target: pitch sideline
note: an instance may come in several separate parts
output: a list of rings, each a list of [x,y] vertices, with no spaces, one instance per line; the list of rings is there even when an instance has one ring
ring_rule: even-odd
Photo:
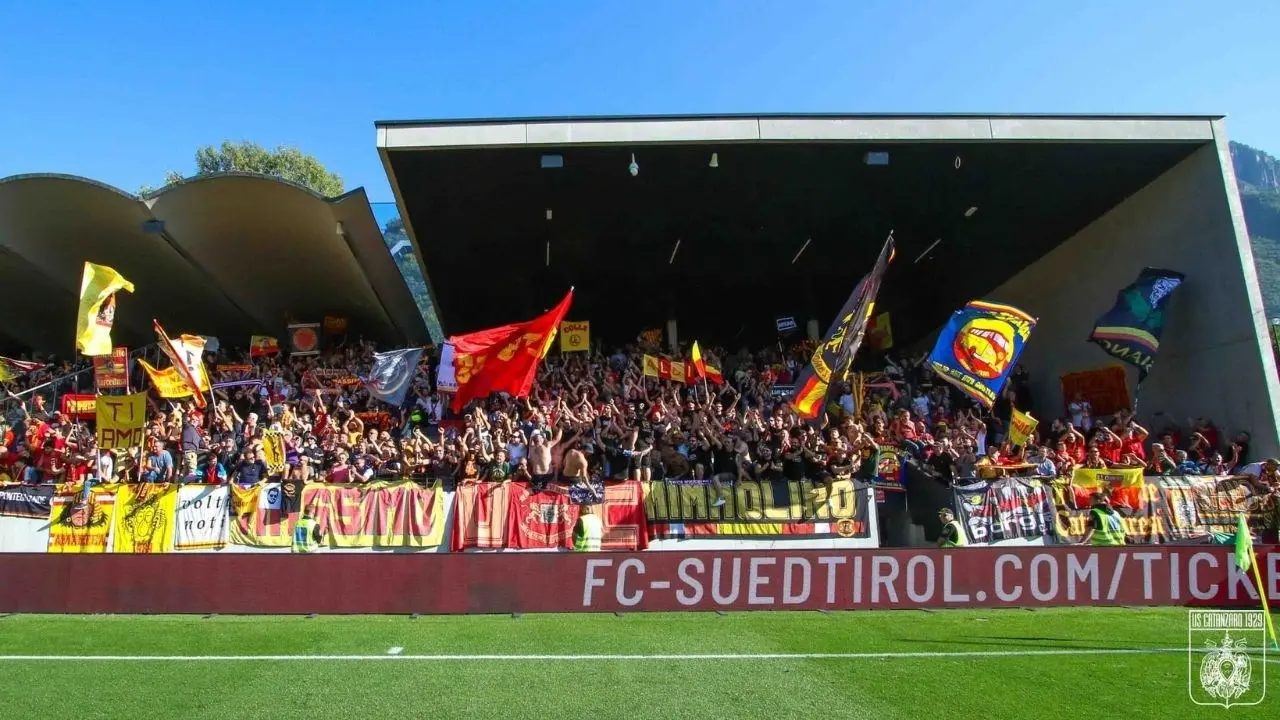
[[[1001,658],[1060,656],[1153,655],[1187,652],[1187,648],[1115,648],[1111,649],[1052,649],[1040,650],[956,651],[764,653],[644,654],[378,654],[210,655],[0,655],[0,662],[213,662],[236,661],[352,661],[435,662],[552,662],[575,661],[646,662],[661,661],[832,660],[855,660]],[[1280,658],[1266,657],[1266,662],[1280,664]]]

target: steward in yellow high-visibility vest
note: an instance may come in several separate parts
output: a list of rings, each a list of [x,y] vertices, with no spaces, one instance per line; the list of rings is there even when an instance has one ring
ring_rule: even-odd
[[[942,532],[939,537],[938,544],[940,548],[948,548],[963,547],[967,545],[967,535],[961,523],[956,520],[953,511],[947,508],[942,508],[937,512],[943,525]]]
[[[292,553],[309,553],[318,549],[321,535],[318,525],[313,516],[313,509],[307,508],[294,526],[292,540]]]
[[[575,552],[600,552],[603,530],[602,521],[589,504],[581,504],[580,513],[575,525],[573,538]]]
[[[1088,529],[1081,543],[1099,547],[1125,546],[1126,542],[1122,518],[1113,508],[1108,497],[1102,494],[1097,494],[1093,500],[1093,505],[1091,509]]]

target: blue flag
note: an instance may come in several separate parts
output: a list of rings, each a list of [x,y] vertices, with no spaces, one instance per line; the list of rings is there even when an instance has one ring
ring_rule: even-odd
[[[402,406],[415,374],[424,348],[409,348],[375,354],[373,366],[369,376],[365,381],[365,386],[372,396],[382,401],[397,407]]]
[[[1185,276],[1179,272],[1145,267],[1134,282],[1119,292],[1114,306],[1097,320],[1089,338],[1113,356],[1138,368],[1140,383],[1151,369],[1158,348],[1165,321],[1164,308],[1170,295],[1183,281]]]
[[[1011,306],[974,300],[953,315],[941,333],[929,360],[931,368],[944,380],[954,385],[966,394],[989,407],[993,404],[1036,324],[1036,320],[1020,310]]]

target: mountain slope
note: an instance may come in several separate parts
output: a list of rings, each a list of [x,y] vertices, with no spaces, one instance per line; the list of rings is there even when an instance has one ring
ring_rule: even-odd
[[[1255,265],[1268,315],[1274,317],[1280,314],[1280,160],[1264,152],[1240,143],[1232,142],[1230,147],[1243,207],[1254,255]]]

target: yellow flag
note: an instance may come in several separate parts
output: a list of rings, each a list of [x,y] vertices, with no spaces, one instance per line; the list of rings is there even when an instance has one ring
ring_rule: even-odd
[[[660,377],[658,360],[657,356],[645,355],[643,357],[643,373],[645,377],[651,377],[656,378]]]
[[[562,321],[560,324],[561,352],[588,351],[590,344],[590,332],[589,321],[578,322]]]
[[[118,395],[114,396],[102,395],[96,397],[97,444],[100,449],[117,449],[143,446],[145,435],[146,392],[127,395]]]
[[[135,485],[120,485],[117,492],[113,549],[114,553],[165,553],[173,550],[178,494],[178,484],[159,484],[142,483]]]
[[[109,267],[86,262],[84,267],[77,319],[76,338],[76,349],[85,356],[111,355],[113,349],[111,332],[116,312],[115,294],[122,290],[132,293],[135,286],[113,269]]]
[[[158,370],[142,359],[138,359],[139,364],[146,372],[159,395],[165,398],[179,398],[190,397],[194,394],[191,388],[176,367],[169,367],[162,371]]]
[[[686,369],[684,361],[673,361],[671,364],[671,380],[682,383],[686,382]]]
[[[1016,446],[1027,447],[1031,435],[1034,431],[1038,424],[1038,420],[1028,414],[1014,408],[1012,412],[1009,430],[1009,441]]]

